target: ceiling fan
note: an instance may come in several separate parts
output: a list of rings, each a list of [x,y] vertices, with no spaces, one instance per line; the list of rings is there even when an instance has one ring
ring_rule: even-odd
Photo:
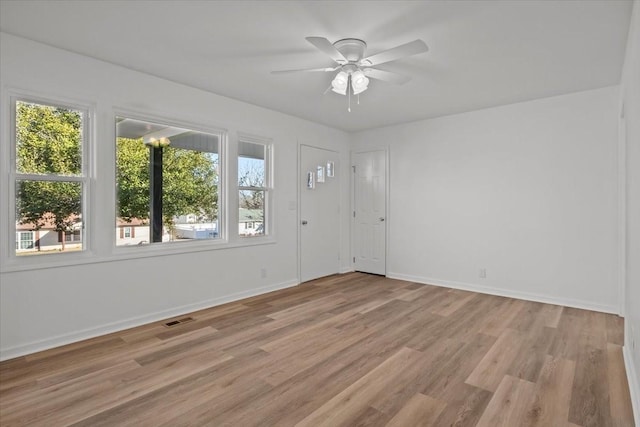
[[[337,72],[332,81],[330,86],[325,93],[330,89],[339,94],[344,95],[350,94],[358,95],[368,89],[369,78],[380,80],[396,84],[403,84],[409,81],[410,77],[387,71],[373,68],[378,65],[421,53],[427,52],[428,48],[425,42],[419,39],[384,51],[365,58],[367,45],[363,40],[352,38],[341,39],[333,43],[323,37],[306,37],[307,41],[326,54],[338,64],[334,67],[272,71],[273,74],[279,74],[301,72]]]

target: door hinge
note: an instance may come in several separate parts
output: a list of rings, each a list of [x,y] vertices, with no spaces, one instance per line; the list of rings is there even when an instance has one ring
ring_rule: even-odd
[[[356,165],[352,166],[353,173],[357,172],[356,171],[356,166],[354,166]]]
[[[357,262],[356,261],[356,259],[354,256],[353,258],[353,263]]]
[[[356,211],[353,211],[353,216],[355,219],[356,215]]]

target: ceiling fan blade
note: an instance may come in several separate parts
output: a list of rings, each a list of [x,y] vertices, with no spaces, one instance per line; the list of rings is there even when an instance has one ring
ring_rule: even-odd
[[[310,43],[333,59],[337,63],[343,64],[348,62],[346,58],[335,48],[331,42],[325,38],[321,37],[306,37],[306,40]]]
[[[391,72],[387,71],[369,68],[363,69],[363,71],[367,77],[392,83],[400,85],[406,83],[411,80],[411,77],[405,76]]]
[[[425,42],[419,39],[387,50],[363,59],[360,62],[361,65],[368,66],[376,65],[392,61],[417,54],[427,52],[428,48]]]
[[[284,74],[288,73],[305,72],[331,72],[336,70],[340,67],[331,68],[333,67],[330,67],[326,68],[304,69],[281,70],[275,71],[271,71],[271,74]]]

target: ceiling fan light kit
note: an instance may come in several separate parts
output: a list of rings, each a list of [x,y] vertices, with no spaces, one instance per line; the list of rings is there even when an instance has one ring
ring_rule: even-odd
[[[349,79],[349,75],[344,71],[340,71],[335,77],[332,82],[332,90],[337,93],[345,95],[348,87]]]
[[[427,45],[421,40],[416,40],[379,53],[369,57],[364,57],[367,45],[363,40],[352,38],[341,39],[332,44],[324,37],[306,37],[307,41],[326,54],[337,63],[337,67],[294,70],[273,71],[272,73],[277,74],[296,72],[333,72],[339,70],[333,79],[330,87],[332,91],[341,95],[349,95],[349,105],[348,109],[350,113],[350,94],[358,95],[368,89],[369,78],[380,80],[396,84],[403,84],[409,81],[410,77],[374,68],[378,65],[428,51]]]

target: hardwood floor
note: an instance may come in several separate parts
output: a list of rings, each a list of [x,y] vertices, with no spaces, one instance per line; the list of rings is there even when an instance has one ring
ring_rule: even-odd
[[[623,320],[613,315],[418,284],[354,273],[317,280],[292,288],[193,313],[194,320],[168,328],[159,322],[0,363],[0,425],[153,426],[209,425],[214,426],[490,426],[633,426],[633,416],[621,349],[623,334]]]

